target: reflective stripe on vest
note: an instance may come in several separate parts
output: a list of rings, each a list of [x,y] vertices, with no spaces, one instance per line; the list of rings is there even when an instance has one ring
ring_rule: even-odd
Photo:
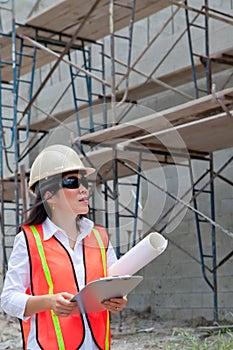
[[[106,255],[105,248],[101,237],[97,229],[95,228],[93,228],[93,231],[95,235],[97,241],[99,245],[101,251],[102,261],[104,273],[104,277],[107,277],[107,270]],[[110,349],[109,348],[109,338],[110,322],[109,311],[107,315],[106,330],[105,344],[106,350]]]
[[[53,294],[53,290],[54,290],[53,284],[50,272],[47,262],[43,246],[40,235],[35,226],[31,225],[30,227],[35,237],[35,239],[37,247],[41,260],[45,277],[49,287],[49,294]],[[59,320],[53,310],[50,310],[57,338],[59,350],[65,350],[65,347],[61,329]]]

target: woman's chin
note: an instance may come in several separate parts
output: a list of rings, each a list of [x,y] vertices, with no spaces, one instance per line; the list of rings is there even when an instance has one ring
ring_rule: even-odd
[[[78,213],[75,214],[80,215],[84,215],[88,214],[89,210],[89,206],[88,208],[81,210],[80,209]]]

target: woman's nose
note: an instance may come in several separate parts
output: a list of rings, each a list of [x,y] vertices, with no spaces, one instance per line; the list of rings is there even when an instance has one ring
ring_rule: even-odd
[[[79,188],[80,192],[86,192],[89,190],[82,184],[80,184]]]

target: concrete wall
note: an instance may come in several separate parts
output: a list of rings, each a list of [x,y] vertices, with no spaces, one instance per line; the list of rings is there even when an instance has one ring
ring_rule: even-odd
[[[162,319],[182,319],[189,320],[193,318],[204,317],[213,321],[213,294],[210,288],[205,281],[202,275],[201,265],[193,258],[200,260],[200,252],[198,246],[197,233],[194,215],[191,211],[187,211],[186,215],[175,229],[168,233],[165,232],[166,237],[171,240],[166,251],[154,261],[137,273],[144,275],[144,280],[129,297],[129,307],[135,308],[139,311],[151,310],[151,312]],[[233,187],[220,179],[216,179],[215,184],[215,202],[216,222],[233,233]],[[232,320],[232,290],[233,286],[232,277],[233,257],[218,269],[218,294],[219,320]],[[228,235],[217,228],[216,233],[217,257],[217,262],[221,261],[226,255],[232,252],[232,241],[233,237]],[[203,249],[205,253],[211,254],[211,225],[205,223],[201,225],[203,241]],[[214,156],[215,170],[217,171],[233,154],[233,149],[228,149],[220,152],[216,152]],[[201,194],[198,208],[204,213],[210,217],[208,194]],[[233,175],[233,164],[231,163],[224,171],[222,175],[232,181]],[[206,259],[206,263],[211,269],[211,260]],[[180,247],[194,257],[192,258],[179,248]],[[208,277],[212,282],[212,275],[207,272]],[[199,173],[201,169],[196,169]],[[145,216],[150,215],[147,212]]]

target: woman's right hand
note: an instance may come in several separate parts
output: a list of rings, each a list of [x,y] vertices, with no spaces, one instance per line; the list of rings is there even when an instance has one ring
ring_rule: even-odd
[[[53,294],[49,294],[38,296],[29,296],[28,300],[27,301],[25,310],[24,315],[24,317],[28,317],[40,312],[42,312],[46,310],[50,310],[52,309],[57,316],[60,316],[65,317],[70,315],[77,305],[77,304],[78,303],[69,301],[72,299],[73,295],[69,293],[65,292],[60,292],[62,293]]]
[[[60,292],[62,293],[59,293],[52,295],[52,306],[51,308],[57,316],[66,317],[70,315],[75,308],[77,304],[76,302],[72,302],[70,301],[73,297],[73,295],[69,293],[65,292]]]

